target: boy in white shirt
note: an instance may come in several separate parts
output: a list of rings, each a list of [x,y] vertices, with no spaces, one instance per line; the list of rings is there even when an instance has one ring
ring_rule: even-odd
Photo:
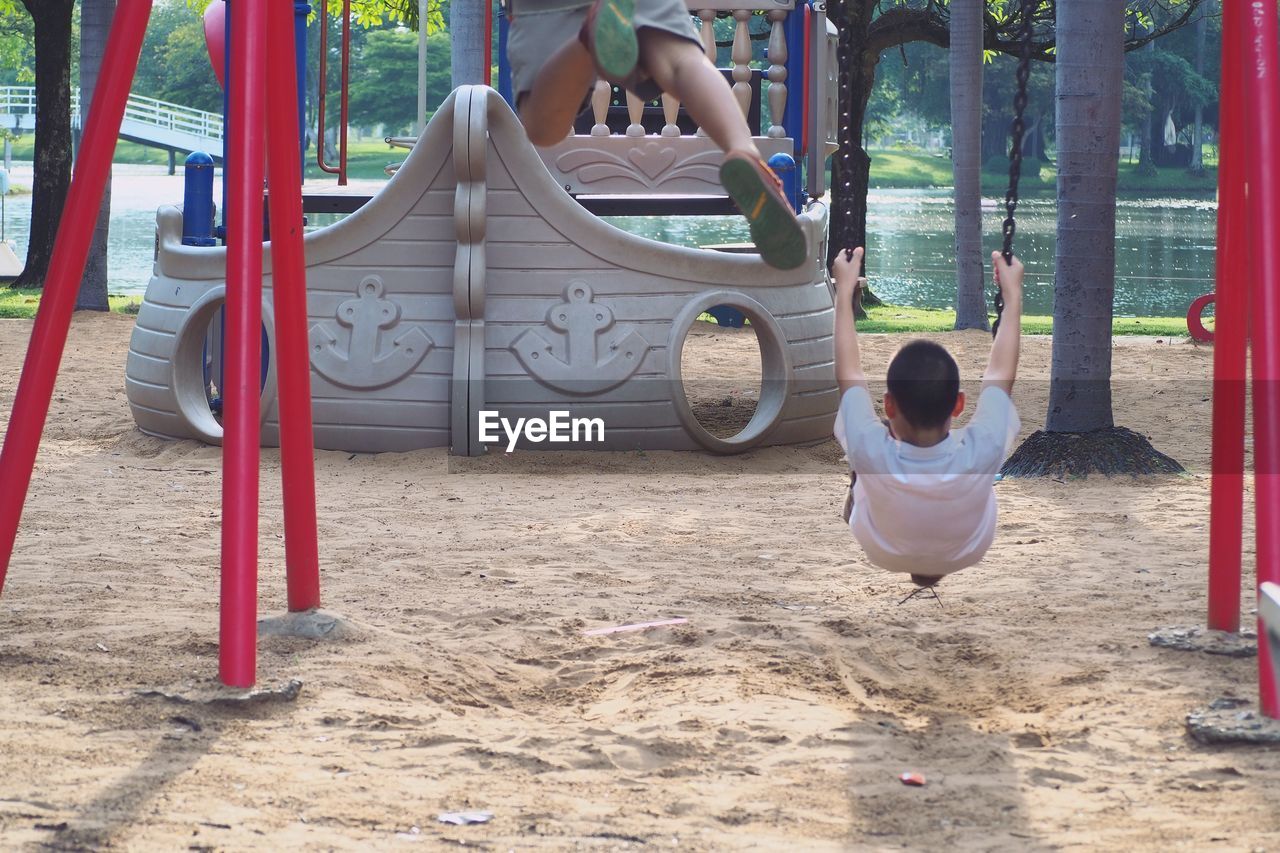
[[[963,412],[966,397],[959,387],[959,366],[943,346],[921,339],[904,345],[889,364],[884,401],[885,421],[876,415],[861,363],[854,317],[854,302],[866,280],[859,277],[864,249],[840,252],[831,269],[836,283],[835,368],[842,399],[834,430],[854,474],[846,518],[870,562],[887,570],[909,573],[917,586],[931,586],[947,574],[980,562],[995,533],[996,507],[993,482],[1021,427],[1010,397],[1019,358],[1023,265],[1015,258],[1007,264],[999,253],[993,253],[993,263],[1005,306],[986,370],[976,411],[966,426],[952,430],[952,419]]]

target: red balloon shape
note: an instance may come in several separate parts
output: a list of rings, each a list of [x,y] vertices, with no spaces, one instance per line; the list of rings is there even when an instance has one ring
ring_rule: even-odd
[[[220,86],[225,86],[224,74],[225,70],[225,5],[224,0],[212,0],[203,15],[204,33],[207,47],[213,69]]]

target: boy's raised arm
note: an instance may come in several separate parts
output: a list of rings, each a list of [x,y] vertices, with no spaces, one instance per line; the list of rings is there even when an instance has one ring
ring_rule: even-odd
[[[988,365],[983,377],[983,387],[992,386],[998,387],[1010,395],[1014,384],[1020,353],[1022,299],[1024,266],[1015,256],[1011,262],[1006,262],[1000,252],[994,252],[992,256],[997,282],[1004,300],[1004,308],[997,333],[993,343]]]
[[[861,364],[854,313],[854,300],[866,280],[860,277],[864,252],[862,247],[853,250],[851,259],[846,250],[841,250],[832,264],[832,274],[836,284],[834,335],[836,377],[841,395],[849,388],[855,385],[867,385]]]

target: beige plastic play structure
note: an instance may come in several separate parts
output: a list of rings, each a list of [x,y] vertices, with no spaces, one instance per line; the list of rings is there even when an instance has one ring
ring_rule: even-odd
[[[801,216],[814,261],[795,271],[775,271],[754,256],[667,245],[622,232],[584,210],[553,178],[504,100],[490,88],[460,87],[437,111],[402,166],[378,195],[346,219],[305,236],[316,445],[323,449],[375,452],[446,446],[459,455],[480,455],[479,412],[490,409],[511,420],[568,410],[574,418],[600,418],[605,426],[604,441],[578,446],[594,449],[703,449],[729,454],[757,446],[818,441],[829,436],[838,398],[832,363],[832,295],[824,273],[826,208],[815,201]],[[159,210],[156,264],[133,333],[126,368],[126,391],[138,427],[155,436],[220,443],[222,430],[207,400],[205,370],[207,332],[225,297],[225,249],[183,246],[180,209]],[[681,351],[691,327],[708,308],[734,306],[748,317],[760,345],[763,379],[756,413],[741,433],[728,439],[711,435],[695,418],[681,379]],[[263,443],[274,446],[278,439],[274,371],[268,371],[263,390]],[[273,341],[269,243],[262,316],[268,341]]]

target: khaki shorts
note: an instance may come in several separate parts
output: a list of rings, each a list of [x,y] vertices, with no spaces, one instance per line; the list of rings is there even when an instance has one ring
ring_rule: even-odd
[[[546,60],[567,41],[577,38],[592,3],[581,0],[506,0],[507,15],[510,22],[507,51],[516,103],[532,89],[534,81]],[[662,30],[691,41],[701,49],[699,34],[693,25],[692,17],[684,0],[636,0],[635,27],[637,31],[647,28]],[[658,97],[662,90],[638,67],[628,80],[614,81],[647,101]]]

